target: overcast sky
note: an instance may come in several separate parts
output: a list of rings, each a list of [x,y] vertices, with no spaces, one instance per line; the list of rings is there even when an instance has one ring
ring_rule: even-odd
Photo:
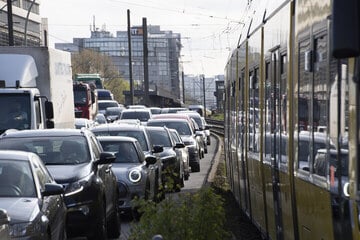
[[[123,31],[127,30],[127,8],[131,12],[131,25],[142,25],[142,17],[147,18],[147,25],[160,25],[161,30],[170,30],[181,35],[183,48],[181,53],[185,74],[204,74],[208,77],[219,74],[224,74],[224,69],[230,50],[236,46],[243,25],[240,23],[243,21],[247,0],[125,0],[42,0],[40,6],[40,17],[48,18],[49,28],[49,40],[51,47],[56,42],[72,42],[72,37],[90,37],[90,27],[93,23],[94,17],[96,27],[110,31],[114,36],[117,30]]]

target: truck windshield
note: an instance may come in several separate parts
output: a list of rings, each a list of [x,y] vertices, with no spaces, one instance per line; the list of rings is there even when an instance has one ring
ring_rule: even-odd
[[[85,107],[88,99],[87,98],[87,92],[86,88],[77,88],[79,89],[74,89],[74,101],[75,105],[85,105]]]
[[[0,102],[1,106],[0,111],[0,133],[2,133],[8,129],[20,129],[18,130],[26,129],[30,129],[31,125],[30,122],[31,118],[30,111],[31,113],[30,100],[30,94],[2,94],[0,97]]]

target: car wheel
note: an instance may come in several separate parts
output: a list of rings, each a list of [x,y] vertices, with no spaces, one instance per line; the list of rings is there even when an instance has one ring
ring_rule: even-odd
[[[192,172],[200,172],[200,165],[201,164],[197,163],[191,167]]]
[[[93,235],[87,238],[90,240],[95,240],[106,239],[107,237],[106,231],[106,227],[105,206],[104,206],[102,211],[101,212],[98,217],[98,221],[93,230]]]
[[[206,145],[205,149],[205,153],[208,153],[208,149]]]
[[[186,180],[189,180],[190,173],[188,172],[186,172],[184,176],[185,181]]]
[[[114,213],[112,215],[111,220],[110,220],[108,225],[107,234],[109,238],[118,238],[120,235],[120,226],[121,228],[120,221],[120,217],[118,207],[117,207],[114,209]],[[116,202],[116,206],[118,206],[117,201]]]

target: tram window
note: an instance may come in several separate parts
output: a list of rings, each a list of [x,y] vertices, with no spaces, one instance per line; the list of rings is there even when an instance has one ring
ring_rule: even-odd
[[[264,161],[269,162],[271,161],[272,139],[272,134],[271,117],[272,111],[271,106],[271,102],[272,86],[270,76],[270,59],[267,59],[265,63],[265,82],[264,87],[265,85],[264,95],[263,106],[264,104],[263,119],[263,124],[265,131],[265,135],[263,138],[263,149],[264,149],[263,153],[263,157]]]
[[[307,131],[311,129],[309,129],[310,120],[312,88],[311,87],[311,76],[310,72],[306,70],[306,66],[308,63],[306,60],[307,54],[310,50],[311,45],[309,39],[303,39],[299,44],[299,71],[297,87],[297,96],[298,110],[297,108],[298,118],[297,126],[298,134],[297,158],[298,168],[300,169],[310,171],[310,152],[312,147],[310,146],[311,142],[311,132]]]
[[[288,55],[285,54],[281,55],[280,62],[281,60],[280,64],[281,70],[280,68],[281,72],[281,75],[285,74],[287,69],[287,64],[286,66],[287,62],[287,56]]]

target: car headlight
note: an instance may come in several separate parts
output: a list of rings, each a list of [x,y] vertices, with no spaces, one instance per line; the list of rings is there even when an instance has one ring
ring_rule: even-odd
[[[13,238],[27,237],[32,236],[39,235],[39,233],[47,232],[43,229],[42,228],[42,221],[39,219],[38,219],[33,222],[29,222],[12,224],[9,225],[10,236]]]
[[[140,171],[138,169],[134,169],[130,171],[128,176],[130,181],[134,183],[136,183],[140,181],[142,176]]]
[[[78,193],[82,191],[87,184],[89,184],[90,179],[93,174],[93,173],[75,182],[71,183],[67,186],[65,190],[65,194],[63,195],[68,196],[73,195]]]

